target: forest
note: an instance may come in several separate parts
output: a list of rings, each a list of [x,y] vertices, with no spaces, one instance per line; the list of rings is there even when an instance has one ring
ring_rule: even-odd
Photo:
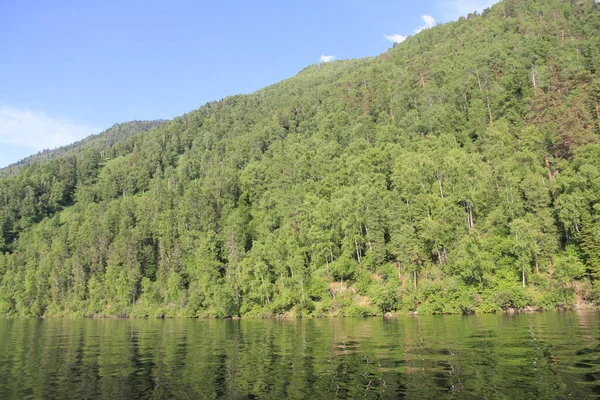
[[[170,121],[135,122],[117,125],[105,132],[57,151],[45,152],[0,171],[0,315],[30,317],[181,317],[364,316],[417,312],[421,314],[501,312],[505,310],[551,310],[600,305],[600,4],[594,0],[505,0],[488,9],[421,32],[376,57],[310,65],[295,76],[253,93],[214,101]]]

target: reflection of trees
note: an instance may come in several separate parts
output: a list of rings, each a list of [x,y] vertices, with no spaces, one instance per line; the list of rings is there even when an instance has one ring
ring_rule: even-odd
[[[553,398],[562,397],[585,398],[597,389],[599,355],[597,314],[567,314],[425,317],[394,319],[263,320],[166,320],[99,320],[0,320],[0,398],[141,398],[206,399],[287,398],[293,399],[350,398]]]

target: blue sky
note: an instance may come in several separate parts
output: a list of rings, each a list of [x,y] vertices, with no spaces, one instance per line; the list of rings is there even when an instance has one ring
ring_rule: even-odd
[[[291,76],[310,64],[340,59],[374,56],[386,51],[394,42],[436,24],[449,21],[474,10],[481,10],[497,1],[491,0],[423,0],[419,2],[392,0],[180,1],[49,1],[0,1],[0,168],[43,149],[67,144],[91,134],[100,132],[118,122],[163,118],[168,119],[229,95],[251,92]]]

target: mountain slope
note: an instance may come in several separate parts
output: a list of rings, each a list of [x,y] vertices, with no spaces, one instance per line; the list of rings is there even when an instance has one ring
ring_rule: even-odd
[[[292,78],[246,96],[235,96],[214,102],[157,127],[119,141],[105,157],[92,149],[33,168],[25,167],[11,178],[0,180],[0,278],[0,313],[15,315],[206,316],[295,314],[300,315],[358,315],[406,310],[428,313],[451,312],[488,312],[514,307],[572,307],[576,301],[594,302],[600,297],[596,279],[600,277],[600,141],[600,33],[600,10],[596,1],[510,1],[501,2],[483,13],[419,33],[378,57],[310,66]]]
[[[96,135],[92,135],[77,142],[51,150],[45,150],[5,167],[0,169],[0,173],[4,176],[10,176],[15,175],[19,171],[21,167],[30,165],[34,163],[43,163],[61,157],[65,157],[74,155],[88,149],[92,149],[99,152],[107,153],[113,145],[120,141],[125,139],[140,132],[149,130],[166,122],[162,120],[156,120],[152,121],[132,121],[115,125],[103,132]]]

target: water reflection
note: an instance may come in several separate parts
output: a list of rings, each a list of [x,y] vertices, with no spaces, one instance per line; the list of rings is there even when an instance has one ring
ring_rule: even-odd
[[[368,398],[488,398],[588,398],[600,395],[600,320],[598,312],[552,314],[424,317],[391,319],[259,320],[0,320],[0,398],[212,399],[283,398],[295,399]]]

